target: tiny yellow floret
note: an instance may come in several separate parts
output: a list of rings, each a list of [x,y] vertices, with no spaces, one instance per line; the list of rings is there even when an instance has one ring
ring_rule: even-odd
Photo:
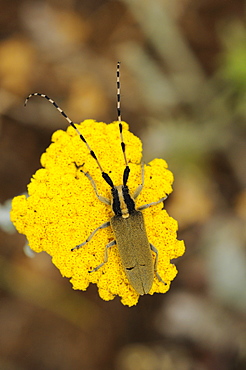
[[[71,251],[75,246],[84,242],[92,231],[105,222],[110,220],[113,214],[111,207],[99,201],[89,180],[82,172],[88,172],[95,182],[100,195],[111,199],[111,190],[109,186],[102,178],[99,167],[80,138],[72,127],[68,127],[67,131],[57,130],[52,137],[52,143],[41,157],[41,163],[43,167],[34,174],[28,187],[28,198],[24,195],[18,196],[13,199],[11,215],[12,221],[19,232],[26,235],[32,250],[36,252],[46,251],[52,257],[52,261],[60,271],[62,275],[69,278],[74,289],[85,290],[91,282],[97,284],[100,297],[105,300],[111,300],[118,295],[124,305],[132,306],[138,302],[139,295],[129,283],[125,275],[116,245],[108,249],[108,261],[104,266],[93,272],[89,272],[102,263],[104,259],[105,246],[114,239],[111,227],[99,230],[89,242],[78,250]],[[177,223],[163,208],[163,203],[143,210],[148,239],[158,249],[158,273],[167,284],[166,286],[155,277],[150,294],[156,293],[164,293],[169,290],[170,284],[177,274],[176,267],[169,261],[183,255],[185,249],[183,241],[177,240]],[[104,171],[109,173],[114,185],[121,185],[125,165],[119,138],[119,129],[117,121],[109,124],[92,120],[86,120],[77,126],[97,156]],[[155,159],[145,166],[144,187],[136,201],[136,208],[142,205],[157,201],[172,192],[173,174],[167,169],[167,163],[162,159]],[[126,147],[126,156],[129,163],[130,171],[128,184],[131,195],[141,182],[142,143],[138,138],[128,131],[128,125],[123,122],[123,134]],[[155,259],[153,252],[153,264]]]

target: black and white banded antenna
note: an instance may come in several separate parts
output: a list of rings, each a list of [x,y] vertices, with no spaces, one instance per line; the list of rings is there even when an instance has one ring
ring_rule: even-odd
[[[45,99],[50,102],[67,121],[76,131],[82,141],[85,143],[90,154],[95,160],[101,172],[103,178],[108,184],[111,188],[115,187],[112,180],[108,174],[104,172],[102,167],[95,153],[91,148],[84,137],[74,123],[67,115],[57,104],[56,102],[47,95],[40,93],[36,92],[29,95],[24,102],[24,106],[26,106],[30,98],[34,96],[38,96]],[[125,164],[125,168],[123,176],[123,185],[126,186],[130,171],[127,160],[125,152],[125,145],[122,132],[123,130],[121,119],[121,115],[120,84],[120,61],[117,64],[117,74],[116,78],[117,82],[117,114],[120,134],[121,146],[124,158]]]
[[[126,168],[125,166],[125,168],[123,176],[123,185],[126,186],[130,171],[130,170],[126,156],[125,149],[125,143],[123,137],[123,128],[121,118],[121,100],[120,81],[120,62],[118,62],[117,65],[116,79],[117,89],[117,113],[119,128],[120,134],[121,146],[124,158]]]

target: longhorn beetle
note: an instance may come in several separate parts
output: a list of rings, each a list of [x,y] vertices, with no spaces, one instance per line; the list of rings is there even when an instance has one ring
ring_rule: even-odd
[[[157,270],[158,262],[158,251],[148,240],[143,215],[141,211],[147,208],[158,204],[164,201],[168,197],[166,196],[155,202],[143,205],[136,209],[135,206],[135,201],[141,192],[144,186],[144,164],[141,165],[141,183],[132,195],[129,194],[129,189],[127,185],[130,170],[126,156],[121,117],[120,84],[120,62],[118,62],[116,79],[117,87],[117,112],[121,145],[125,166],[123,173],[123,185],[115,186],[108,173],[105,173],[96,155],[84,137],[78,129],[75,124],[55,102],[45,94],[37,93],[30,94],[26,99],[25,106],[32,96],[39,96],[48,100],[65,118],[70,125],[75,129],[83,143],[86,145],[90,154],[95,160],[101,172],[102,177],[111,188],[112,198],[108,199],[98,193],[96,185],[89,173],[81,170],[91,183],[97,197],[100,201],[111,207],[114,214],[110,220],[97,227],[88,237],[84,242],[71,249],[73,251],[82,247],[88,243],[92,239],[96,232],[109,226],[112,228],[115,239],[106,245],[105,252],[104,261],[99,265],[89,272],[94,272],[101,268],[108,261],[108,249],[117,244],[123,268],[130,284],[138,294],[143,295],[149,293],[154,281],[154,274],[156,274],[158,280],[166,284],[159,275]],[[156,257],[154,263],[151,251],[155,253]]]

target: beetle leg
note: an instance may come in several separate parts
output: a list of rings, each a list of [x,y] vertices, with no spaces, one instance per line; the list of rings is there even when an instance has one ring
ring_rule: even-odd
[[[158,260],[158,251],[153,244],[150,243],[150,247],[152,251],[156,254],[156,256],[154,264],[154,270],[159,281],[163,282],[164,285],[167,285],[167,283],[165,283],[159,274],[157,270]]]
[[[93,188],[98,199],[102,202],[108,205],[112,205],[111,204],[110,200],[104,197],[98,193],[96,185],[93,179],[89,173],[84,171],[80,169],[80,171],[84,173],[84,174],[89,180],[90,181]]]
[[[142,161],[141,166],[141,183],[137,188],[134,193],[132,197],[134,198],[132,199],[136,199],[138,197],[142,190],[144,186],[144,164]]]
[[[75,251],[73,250],[78,249],[80,248],[89,242],[98,230],[103,229],[109,226],[110,226],[110,222],[108,222],[110,221],[106,222],[95,229],[89,236],[86,240],[86,241],[80,244],[75,246],[75,247],[71,249],[71,251]]]
[[[116,241],[114,240],[112,241],[106,245],[105,249],[104,262],[103,262],[92,270],[90,271],[89,272],[89,273],[94,272],[101,268],[108,260],[108,248],[109,248],[116,244]]]
[[[137,210],[141,211],[142,210],[143,210],[152,206],[154,206],[162,202],[167,199],[168,195],[164,197],[155,202],[150,203],[140,206]]]

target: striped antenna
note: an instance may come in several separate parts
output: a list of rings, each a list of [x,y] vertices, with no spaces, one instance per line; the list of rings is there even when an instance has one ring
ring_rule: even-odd
[[[81,140],[85,143],[90,154],[96,161],[102,174],[102,176],[107,183],[112,187],[114,187],[113,183],[111,179],[108,174],[104,172],[100,163],[94,152],[89,145],[84,137],[79,130],[75,125],[75,124],[66,114],[57,104],[57,103],[48,96],[44,94],[38,93],[32,93],[27,97],[25,101],[24,106],[26,106],[30,98],[34,96],[39,96],[46,99],[47,100],[58,110],[71,126],[75,129]]]
[[[121,101],[120,82],[120,62],[118,62],[117,65],[116,81],[117,87],[117,114],[119,126],[120,135],[122,151],[123,153],[125,164],[127,166],[128,166],[128,162],[126,156],[125,149],[125,145],[123,137],[123,129],[121,121]]]
[[[130,170],[126,156],[125,149],[125,143],[123,137],[123,129],[121,121],[121,103],[120,84],[120,62],[118,62],[117,65],[116,81],[117,87],[117,112],[119,128],[120,134],[121,146],[124,158],[126,168],[125,166],[125,169],[123,175],[123,185],[126,186],[128,179],[130,171]]]
[[[75,125],[75,124],[57,104],[54,100],[53,100],[48,96],[44,94],[38,93],[37,92],[31,94],[27,97],[25,101],[24,106],[26,106],[30,98],[34,96],[38,96],[43,98],[49,101],[67,121],[76,131],[82,141],[85,143],[90,154],[95,160],[97,163],[104,179],[109,185],[112,188],[114,188],[114,185],[109,175],[103,171],[103,169],[95,153],[91,148],[84,137],[79,130]],[[121,102],[120,97],[121,99],[120,90],[120,61],[117,64],[117,73],[116,77],[117,87],[117,114],[120,134],[121,146],[124,158],[125,164],[125,169],[123,175],[123,185],[126,186],[130,171],[127,160],[125,150],[125,145],[123,135],[123,128],[121,120]]]

